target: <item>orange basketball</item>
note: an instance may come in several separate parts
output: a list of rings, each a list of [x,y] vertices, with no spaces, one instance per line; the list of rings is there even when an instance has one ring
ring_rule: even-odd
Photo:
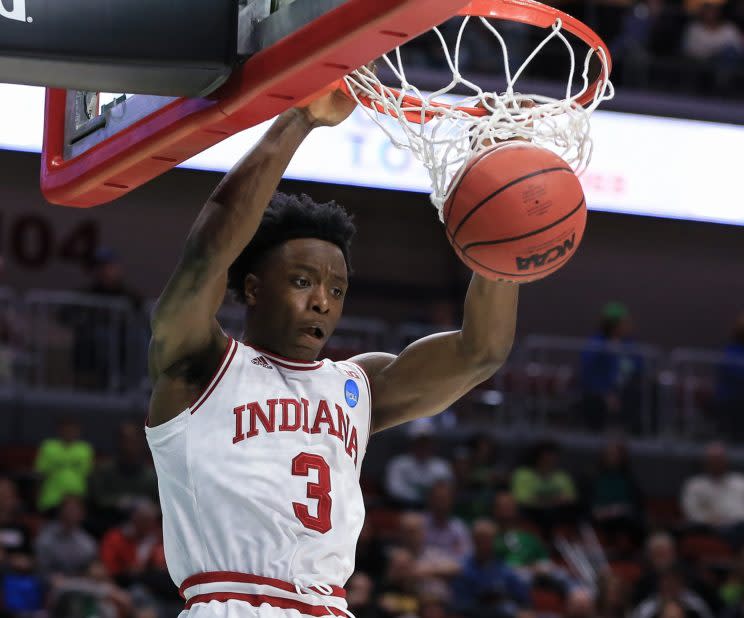
[[[587,211],[583,191],[577,176],[563,159],[546,149],[522,141],[510,141],[498,145],[482,153],[467,164],[459,183],[444,207],[444,218],[448,239],[463,262],[474,271],[491,280],[508,280],[523,283],[539,280],[562,267],[573,255],[580,244],[586,224]]]

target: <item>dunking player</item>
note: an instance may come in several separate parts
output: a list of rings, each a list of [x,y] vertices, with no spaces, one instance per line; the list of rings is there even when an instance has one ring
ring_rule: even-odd
[[[462,329],[418,340],[397,356],[371,352],[342,363],[315,360],[339,321],[349,283],[349,247],[354,228],[345,211],[334,203],[316,205],[309,198],[273,194],[294,152],[314,127],[339,125],[355,107],[341,92],[330,93],[303,108],[282,113],[261,141],[220,183],[191,229],[183,256],[154,309],[149,364],[154,386],[146,431],[159,479],[167,562],[172,578],[180,587],[189,617],[322,616],[347,614],[342,587],[353,571],[355,546],[365,515],[358,476],[370,434],[416,418],[438,414],[498,369],[510,351],[515,329],[517,286],[474,277],[467,294]],[[223,333],[215,317],[228,286],[247,306],[243,341],[235,341]]]

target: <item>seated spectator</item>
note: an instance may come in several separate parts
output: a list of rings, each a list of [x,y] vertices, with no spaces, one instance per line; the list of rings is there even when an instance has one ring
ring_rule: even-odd
[[[401,547],[395,547],[390,549],[386,572],[380,587],[379,602],[379,609],[390,617],[415,616],[419,608],[417,589],[420,580],[416,567],[414,556],[409,550]]]
[[[726,608],[724,612],[721,614],[721,618],[744,618],[744,597],[738,603],[732,606]]]
[[[649,537],[646,543],[646,552],[647,562],[643,572],[635,587],[633,598],[635,604],[640,606],[643,602],[652,599],[656,599],[657,603],[652,606],[658,610],[658,601],[662,594],[664,577],[669,573],[682,580],[682,587],[703,600],[707,607],[717,610],[720,604],[718,600],[716,591],[712,590],[705,582],[699,579],[679,561],[676,544],[673,538],[667,532],[657,532]]]
[[[100,551],[101,559],[109,574],[121,585],[126,587],[134,581],[140,581],[150,570],[164,571],[166,567],[163,548],[162,531],[157,507],[148,500],[140,500],[134,508],[130,519],[121,526],[111,530],[101,539]]]
[[[421,513],[409,512],[402,516],[400,524],[400,534],[399,545],[407,549],[413,555],[416,574],[420,577],[439,577],[446,578],[454,576],[460,572],[460,561],[435,546],[426,544],[426,519]]]
[[[7,558],[18,556],[29,562],[32,553],[31,536],[29,529],[22,519],[22,506],[15,483],[7,477],[0,477],[0,550]]]
[[[650,55],[651,40],[655,27],[663,15],[664,0],[639,0],[625,14],[622,20],[619,33],[611,45],[612,55],[621,57],[623,62],[630,60],[646,60]]]
[[[493,517],[498,527],[495,542],[495,550],[500,559],[507,565],[511,567],[533,567],[549,560],[549,553],[541,539],[523,525],[516,502],[509,491],[505,490],[496,494],[493,501]]]
[[[0,616],[11,618],[42,609],[43,605],[43,588],[41,579],[34,573],[34,564],[31,552],[31,533],[21,520],[21,504],[15,484],[7,477],[0,477]]]
[[[455,512],[467,522],[471,522],[476,519],[489,516],[494,491],[499,486],[508,485],[510,470],[506,467],[503,459],[496,454],[493,441],[490,437],[481,433],[471,438],[466,445],[456,449],[453,458],[453,468],[456,479],[456,493]]]
[[[66,496],[58,508],[58,516],[43,527],[36,541],[36,559],[39,570],[46,575],[59,574],[71,576],[80,575],[86,572],[97,556],[97,545],[94,539],[81,527],[86,515],[85,506],[81,498],[77,496]]]
[[[473,537],[474,551],[464,562],[462,572],[453,582],[456,609],[467,616],[497,615],[502,616],[516,616],[521,610],[529,605],[529,586],[520,576],[501,561],[494,552],[496,525],[489,520],[481,519],[473,523]]]
[[[58,506],[66,495],[86,496],[87,490],[87,481],[94,464],[94,451],[90,444],[80,439],[81,428],[79,423],[73,419],[64,419],[58,425],[58,438],[45,439],[40,446],[35,463],[35,470],[43,477],[39,494],[38,507],[43,512]]]
[[[609,572],[603,574],[600,580],[597,601],[597,615],[601,618],[627,618],[630,612],[630,603],[631,603],[629,586],[623,580]]]
[[[641,429],[640,399],[643,362],[635,347],[632,337],[633,325],[627,308],[619,303],[613,302],[606,305],[602,311],[598,334],[591,338],[581,356],[581,378],[583,394],[582,409],[586,426],[597,431],[610,425],[623,427],[633,433],[639,433]]]
[[[500,467],[502,460],[495,451],[493,441],[488,435],[478,434],[471,439],[468,446],[469,474],[465,480],[469,488],[490,491],[494,490],[498,484],[508,483],[508,476],[505,470]]]
[[[623,443],[615,441],[607,444],[603,452],[599,470],[592,484],[590,504],[594,522],[617,542],[619,537],[631,537],[628,541],[635,541],[642,536],[642,496],[638,485],[630,469],[627,450]]]
[[[657,615],[661,618],[686,618],[687,612],[681,604],[675,601],[665,601],[662,605]]]
[[[18,618],[36,615],[44,606],[44,588],[42,580],[34,571],[33,560],[24,554],[13,554],[6,557],[0,547],[0,615],[4,618]]]
[[[526,515],[541,527],[546,537],[551,536],[552,528],[558,523],[575,520],[577,493],[571,476],[559,467],[559,451],[557,445],[551,442],[543,442],[534,447],[528,464],[517,469],[512,476],[512,493],[517,502]]]
[[[349,611],[357,618],[379,618],[379,610],[374,603],[374,582],[366,573],[357,571],[350,578],[347,585],[347,601]]]
[[[744,40],[741,33],[733,22],[723,18],[721,3],[708,1],[702,4],[698,11],[696,16],[687,27],[683,36],[683,51],[689,58],[702,62],[707,62],[724,71],[735,69],[744,56]]]
[[[454,493],[454,488],[450,481],[442,480],[436,482],[430,489],[428,500],[428,510],[425,516],[426,520],[426,545],[438,548],[458,560],[462,560],[472,552],[472,545],[468,529],[460,519],[452,516]]]
[[[133,608],[133,603],[130,595],[111,581],[103,565],[98,561],[94,561],[88,567],[84,575],[74,577],[57,575],[51,579],[51,588],[49,596],[49,618],[68,618],[82,616],[97,616],[101,618],[118,618],[131,615]]]
[[[726,606],[730,608],[743,606],[744,598],[744,550],[740,550],[738,559],[726,578],[719,591],[720,598]]]
[[[677,567],[671,567],[659,575],[659,584],[658,591],[643,601],[633,612],[633,618],[653,618],[657,616],[679,615],[679,611],[675,614],[667,605],[674,604],[682,609],[682,616],[693,618],[713,618],[714,614],[702,598],[686,586],[684,573]]]
[[[383,546],[375,531],[369,518],[366,518],[364,523],[356,546],[356,551],[355,566],[356,572],[361,572],[367,574],[376,581],[382,577],[386,563],[386,557]]]
[[[131,422],[125,422],[119,426],[117,450],[114,459],[95,468],[90,478],[89,487],[89,499],[94,512],[96,521],[107,528],[120,523],[138,499],[145,498],[158,501],[158,489],[156,476],[144,446],[144,435],[141,426]]]
[[[689,523],[707,527],[717,531],[738,548],[744,541],[744,477],[741,473],[730,471],[727,453],[724,444],[714,443],[706,446],[702,472],[687,480],[683,488],[681,498],[682,509],[686,519]]]
[[[427,418],[410,424],[409,434],[411,439],[409,446],[408,453],[399,455],[391,459],[386,469],[386,489],[389,496],[400,506],[411,508],[422,508],[427,494],[432,485],[438,480],[453,480],[452,468],[448,462],[434,455],[433,427]]]
[[[418,614],[418,618],[446,618],[450,615],[449,610],[451,603],[451,593],[449,587],[442,580],[435,578],[424,578],[419,584],[417,589],[419,606]]]
[[[569,591],[566,599],[565,614],[565,618],[597,618],[597,613],[594,599],[590,591],[584,588],[578,587]]]
[[[735,324],[730,342],[723,351],[723,359],[718,368],[715,395],[716,416],[729,439],[735,440],[744,438],[744,416],[741,412],[744,408],[744,312],[738,318]],[[741,4],[744,11],[744,0]]]

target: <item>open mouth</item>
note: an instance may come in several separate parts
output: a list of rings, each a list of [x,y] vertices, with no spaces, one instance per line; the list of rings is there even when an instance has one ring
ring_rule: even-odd
[[[316,326],[312,326],[301,329],[302,332],[320,341],[324,338],[324,332],[322,328]]]

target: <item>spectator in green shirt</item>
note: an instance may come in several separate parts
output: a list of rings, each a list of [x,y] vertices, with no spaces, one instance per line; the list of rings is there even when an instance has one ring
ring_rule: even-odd
[[[121,523],[126,519],[133,506],[143,498],[158,502],[158,492],[157,479],[144,444],[144,432],[141,425],[133,422],[124,422],[119,427],[116,455],[113,459],[96,466],[89,480],[89,500],[94,512],[97,530],[102,533],[107,529]]]
[[[516,502],[509,490],[504,490],[497,493],[494,497],[492,515],[498,526],[498,533],[495,540],[495,552],[509,567],[532,567],[541,562],[549,560],[549,554],[542,540],[521,520]]]
[[[574,520],[576,515],[576,504],[577,494],[574,483],[568,473],[559,468],[558,446],[551,442],[542,442],[534,447],[528,464],[517,469],[512,476],[512,492],[519,506],[528,517],[540,525],[546,537],[550,537],[553,527],[557,524]]]
[[[41,511],[47,511],[58,506],[66,495],[85,496],[87,489],[87,479],[93,467],[94,459],[94,450],[90,444],[80,439],[80,424],[72,419],[65,419],[58,424],[58,438],[51,438],[42,442],[35,461],[35,469],[42,477],[38,506]]]
[[[492,515],[498,526],[498,531],[494,545],[494,551],[505,564],[517,570],[529,581],[540,581],[547,586],[564,593],[576,585],[570,574],[551,560],[549,551],[545,543],[534,530],[534,526],[521,518],[517,504],[509,490],[501,490],[494,496],[492,507]]]

